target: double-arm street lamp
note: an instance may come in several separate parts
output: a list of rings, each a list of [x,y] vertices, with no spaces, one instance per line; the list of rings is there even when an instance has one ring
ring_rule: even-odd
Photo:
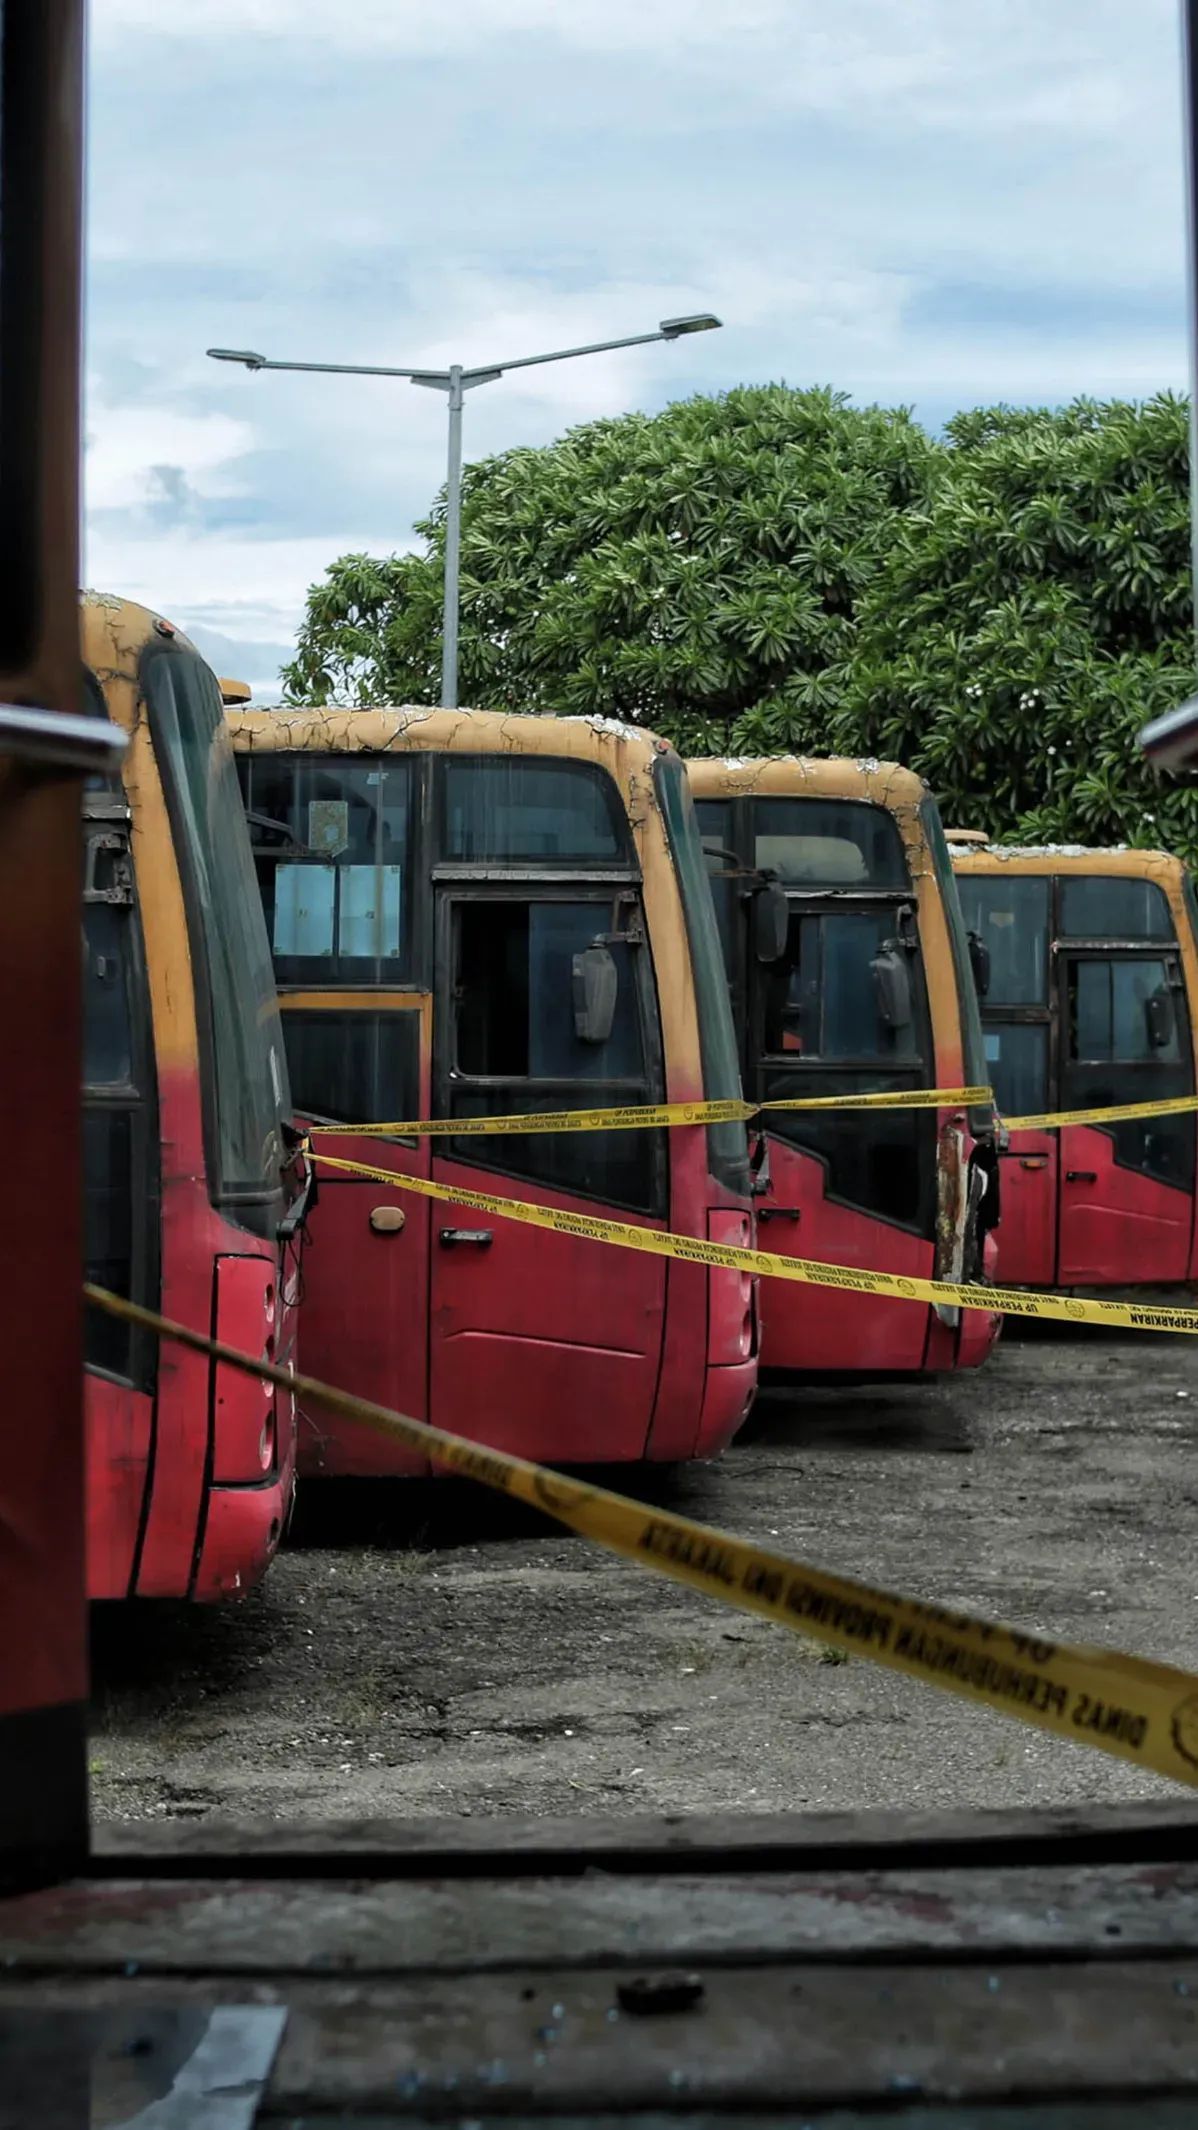
[[[441,701],[446,708],[458,706],[458,624],[459,618],[462,410],[466,391],[496,381],[511,370],[622,349],[658,341],[672,341],[690,334],[719,328],[721,320],[711,314],[695,314],[662,321],[656,331],[470,368],[457,364],[441,370],[273,360],[253,351],[215,348],[206,351],[214,359],[241,364],[251,371],[282,370],[365,377],[399,378],[448,395],[448,455],[446,497],[444,604]]]

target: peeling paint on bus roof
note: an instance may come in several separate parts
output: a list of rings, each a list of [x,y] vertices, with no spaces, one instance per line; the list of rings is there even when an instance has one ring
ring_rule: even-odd
[[[967,845],[953,844],[951,837],[949,847],[962,852],[970,850],[1000,859],[1054,857],[1078,858],[1126,854],[1133,847],[1125,845],[1085,846],[1076,844],[1006,845],[991,843]],[[1159,855],[1146,849],[1140,854],[1146,857]]]
[[[1046,875],[1057,869],[1063,874],[1084,874],[1102,877],[1180,879],[1187,871],[1183,861],[1174,854],[1155,849],[1124,845],[1088,846],[1073,844],[1018,845],[976,844],[949,844],[955,871],[963,875],[978,876],[1008,868],[1026,870],[1029,875]]]
[[[559,724],[585,725],[597,733],[608,734],[623,739],[649,740],[654,737],[647,729],[600,713],[574,714],[552,717],[551,722]]]

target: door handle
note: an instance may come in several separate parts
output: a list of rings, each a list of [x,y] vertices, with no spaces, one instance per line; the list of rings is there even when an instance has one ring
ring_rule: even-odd
[[[493,1241],[493,1232],[488,1230],[473,1230],[458,1228],[442,1228],[439,1232],[439,1240],[442,1246],[449,1248],[462,1244],[471,1245],[482,1248],[489,1247]]]
[[[1071,1182],[1093,1183],[1097,1182],[1097,1172],[1078,1170],[1066,1170],[1066,1181]]]
[[[775,1219],[790,1219],[796,1221],[801,1220],[801,1208],[786,1206],[777,1206],[773,1207],[758,1207],[756,1216],[759,1223]]]

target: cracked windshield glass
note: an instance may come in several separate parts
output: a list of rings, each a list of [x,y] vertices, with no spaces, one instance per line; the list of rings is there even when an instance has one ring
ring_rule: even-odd
[[[472,0],[336,6],[332,0],[93,0],[90,49],[87,557],[79,636],[89,702],[130,734],[123,765],[93,777],[83,804],[90,1791],[98,1822],[666,1815],[1123,1805],[1198,1780],[1197,1593],[1186,1477],[1198,1428],[1198,801],[1139,751],[1138,732],[1193,690],[1183,169],[1173,8],[886,7],[880,1]]]

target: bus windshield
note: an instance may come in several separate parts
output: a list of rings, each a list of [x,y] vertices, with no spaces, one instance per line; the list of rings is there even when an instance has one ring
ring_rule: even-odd
[[[280,1125],[290,1101],[271,959],[244,821],[239,787],[218,687],[205,665],[188,647],[166,640],[146,650],[141,676],[167,800],[174,824],[197,979],[201,1054],[207,1060],[205,1114],[209,1145],[210,1187],[214,1203],[250,1208],[273,1199],[279,1190],[283,1147]]]
[[[656,757],[653,775],[677,875],[689,942],[698,1013],[705,1099],[737,1098],[741,1093],[741,1080],[719,931],[696,814],[682,761],[673,754]],[[713,1174],[736,1190],[747,1189],[747,1139],[743,1124],[723,1123],[707,1126],[709,1158]]]

